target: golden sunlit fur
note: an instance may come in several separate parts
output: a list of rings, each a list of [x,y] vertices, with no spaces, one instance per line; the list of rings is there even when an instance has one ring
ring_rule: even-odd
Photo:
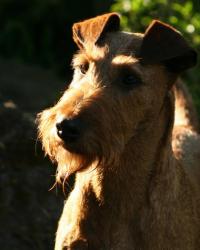
[[[74,39],[81,50],[73,58],[74,77],[69,87],[56,105],[44,111],[38,116],[39,130],[39,136],[46,154],[58,164],[57,175],[57,180],[66,179],[71,173],[76,173],[75,185],[66,202],[58,227],[55,250],[81,250],[200,250],[200,244],[200,192],[199,188],[200,178],[200,138],[197,131],[198,121],[190,96],[182,83],[176,82],[179,72],[194,65],[194,55],[180,34],[176,30],[165,24],[154,21],[144,34],[122,32],[118,31],[119,19],[116,13],[111,13],[73,25]],[[76,142],[70,143],[59,137],[56,128],[56,124],[64,120],[71,120],[79,119],[83,128],[79,138]],[[158,49],[153,47],[159,38],[160,53],[156,58],[155,63],[149,50]],[[166,33],[174,43],[169,49],[169,58],[166,49],[165,37]],[[174,125],[174,110],[176,115]],[[178,66],[174,60],[178,60]]]

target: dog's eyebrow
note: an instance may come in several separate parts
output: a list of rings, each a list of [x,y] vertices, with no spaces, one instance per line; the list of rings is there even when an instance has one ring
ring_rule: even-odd
[[[83,50],[79,50],[78,53],[75,54],[72,61],[72,66],[75,66],[73,67],[80,65],[81,63],[88,62],[94,62],[99,60],[105,58],[106,54],[108,54],[109,50],[107,46],[100,48],[96,46],[88,46]]]
[[[80,65],[88,61],[89,61],[89,57],[88,59],[86,55],[79,52],[80,53],[75,54],[73,57],[72,62],[72,66],[75,67]]]
[[[129,65],[137,62],[139,61],[135,58],[131,56],[119,55],[117,55],[117,56],[113,58],[111,63],[115,65],[122,65],[127,64]]]
[[[99,58],[100,57],[95,57],[91,55],[86,53],[80,53],[82,52],[75,54],[73,57],[72,62],[72,66],[74,67],[78,66],[87,62],[94,62],[98,60]]]

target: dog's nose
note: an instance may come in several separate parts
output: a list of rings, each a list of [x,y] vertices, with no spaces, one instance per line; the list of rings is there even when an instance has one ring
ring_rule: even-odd
[[[78,119],[74,119],[68,120],[69,119],[65,119],[60,122],[56,124],[57,131],[57,135],[65,142],[73,142],[77,140],[80,137],[81,133],[81,125],[79,120]]]

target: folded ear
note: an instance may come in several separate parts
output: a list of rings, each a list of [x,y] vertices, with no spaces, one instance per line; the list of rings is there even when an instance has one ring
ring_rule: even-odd
[[[118,14],[116,13],[108,13],[110,14],[106,14],[92,18],[82,22],[76,23],[74,24],[72,28],[73,32],[73,38],[77,45],[81,48],[83,48],[87,43],[94,44],[99,44],[106,32],[116,31],[119,30],[120,22],[120,18]]]
[[[186,41],[180,33],[175,29],[169,25],[156,20],[154,20],[149,26],[146,30],[144,36],[139,55],[144,63],[151,64],[157,63],[161,63],[165,64],[170,71],[178,73],[192,67],[196,64],[197,60],[197,53],[188,45]]]

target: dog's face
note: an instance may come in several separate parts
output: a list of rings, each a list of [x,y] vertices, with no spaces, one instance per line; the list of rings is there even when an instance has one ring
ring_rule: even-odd
[[[172,28],[160,22],[153,22],[144,34],[128,33],[118,31],[119,25],[119,15],[111,13],[73,25],[74,39],[81,50],[73,58],[74,76],[69,87],[55,106],[42,112],[39,119],[39,131],[45,151],[52,159],[57,161],[59,174],[68,175],[93,163],[97,164],[102,162],[108,166],[117,161],[129,140],[133,138],[143,124],[157,118],[165,99],[178,73],[183,70],[190,67],[195,63],[196,55],[194,51],[190,49],[180,34]]]

